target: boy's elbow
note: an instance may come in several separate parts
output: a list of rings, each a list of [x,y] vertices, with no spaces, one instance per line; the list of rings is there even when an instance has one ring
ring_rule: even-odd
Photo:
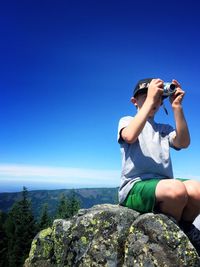
[[[125,142],[129,144],[135,143],[134,142],[138,139],[133,136],[127,133],[124,133],[122,137]]]
[[[183,148],[188,148],[190,144],[191,139],[190,141],[190,136],[187,136],[189,137],[185,139],[183,143]]]
[[[184,141],[183,148],[188,148],[190,144],[190,140],[189,140],[185,142]]]
[[[121,130],[120,136],[121,134],[121,137],[126,143],[131,144],[135,142],[137,140],[138,136],[137,136],[132,132],[128,130],[130,129],[124,128]]]
[[[132,144],[137,140],[133,139],[127,138],[126,137],[125,142],[129,144]]]
[[[190,143],[190,140],[185,140],[181,142],[174,142],[174,146],[180,149],[184,149],[189,147]]]

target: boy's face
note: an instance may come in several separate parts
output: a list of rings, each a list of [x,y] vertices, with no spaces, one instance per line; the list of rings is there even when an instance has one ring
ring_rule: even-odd
[[[140,110],[144,103],[146,99],[147,95],[145,92],[144,94],[140,94],[135,97],[133,97],[131,98],[131,102],[136,106],[138,110]],[[162,96],[157,103],[155,105],[151,111],[149,115],[151,117],[153,117],[155,114],[159,109],[162,104]]]

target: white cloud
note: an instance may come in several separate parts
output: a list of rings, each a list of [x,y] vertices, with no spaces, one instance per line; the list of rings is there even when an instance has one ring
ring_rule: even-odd
[[[119,183],[120,177],[120,170],[93,169],[75,168],[63,167],[41,166],[30,165],[16,164],[0,164],[0,182],[4,177],[8,180],[16,180],[20,178],[20,180],[30,180],[33,178],[39,181],[45,179],[57,181],[66,181],[66,179],[83,181],[85,179],[89,181],[93,182],[98,180],[102,182],[115,182]],[[199,180],[199,176],[189,175],[182,175],[176,172],[174,177],[181,177],[191,179]]]
[[[29,182],[27,181],[46,183],[44,182],[53,183],[62,183],[87,184],[95,185],[101,184],[110,185],[114,185],[118,186],[120,178],[120,170],[102,170],[92,169],[74,168],[60,167],[38,166],[25,165],[13,164],[0,164],[0,182],[14,182],[19,180]]]

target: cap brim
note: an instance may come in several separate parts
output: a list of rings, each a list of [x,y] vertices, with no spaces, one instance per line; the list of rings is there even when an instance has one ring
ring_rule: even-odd
[[[133,97],[135,97],[140,94],[144,94],[147,93],[148,88],[143,88],[141,89],[137,88],[139,89],[135,91],[133,95]]]

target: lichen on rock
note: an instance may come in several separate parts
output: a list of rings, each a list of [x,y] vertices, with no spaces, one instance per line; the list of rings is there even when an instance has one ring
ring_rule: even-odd
[[[165,215],[149,213],[142,215],[135,211],[118,205],[105,204],[103,205],[98,205],[86,210],[80,210],[77,216],[75,216],[70,220],[55,220],[52,227],[42,231],[34,238],[29,256],[24,265],[26,267],[57,267],[71,266],[90,267],[100,266],[115,267],[142,266],[151,267],[155,266],[166,267],[188,266],[195,267],[200,266],[200,259],[196,251],[186,236],[173,221]]]

